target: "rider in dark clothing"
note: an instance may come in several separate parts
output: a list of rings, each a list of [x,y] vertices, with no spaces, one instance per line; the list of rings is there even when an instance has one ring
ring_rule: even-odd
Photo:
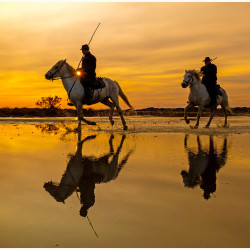
[[[95,195],[94,191],[95,187],[95,181],[90,177],[88,178],[82,178],[81,182],[80,180],[79,189],[81,193],[80,198],[80,199],[82,206],[80,210],[80,215],[84,217],[86,217],[88,212],[88,209],[94,205],[95,201]]]
[[[211,59],[208,57],[206,57],[204,61],[206,65],[201,68],[201,73],[204,75],[202,79],[202,83],[206,86],[208,92],[211,99],[210,105],[212,106],[216,106],[217,105],[217,101],[215,100],[217,99],[216,92],[217,74],[217,69],[216,65],[211,63]]]
[[[86,217],[88,213],[89,208],[93,206],[95,202],[95,194],[94,192],[96,183],[101,183],[104,178],[104,176],[100,174],[95,173],[91,165],[92,164],[88,164],[90,165],[84,166],[84,172],[80,180],[79,185],[80,197],[80,201],[82,206],[80,210],[80,215],[84,217]],[[89,159],[84,157],[82,159],[83,162]]]
[[[224,143],[220,154],[218,154],[216,149],[214,146],[214,141],[212,136],[210,136],[208,159],[208,161],[207,166],[204,172],[202,173],[201,178],[202,182],[201,182],[200,186],[204,191],[203,196],[206,200],[210,198],[212,193],[216,192],[216,179],[217,179],[216,175],[217,173],[220,169],[222,167],[226,164],[227,158],[228,149],[227,138],[224,139]]]
[[[81,49],[84,56],[82,59],[82,65],[83,75],[80,80],[82,85],[83,85],[85,92],[87,104],[90,104],[92,97],[91,84],[95,81],[96,77],[95,68],[96,70],[96,60],[95,56],[91,54],[89,50],[89,47],[86,43],[84,46],[83,44]]]

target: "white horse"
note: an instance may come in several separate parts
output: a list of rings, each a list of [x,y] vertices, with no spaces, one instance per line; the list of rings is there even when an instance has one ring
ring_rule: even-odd
[[[76,75],[76,70],[65,61],[67,60],[60,60],[45,74],[45,78],[49,80],[54,80],[61,79],[64,87],[67,92],[70,101],[73,103],[77,110],[78,122],[78,132],[81,128],[81,120],[85,122],[90,125],[95,125],[97,123],[86,120],[83,116],[82,111],[82,107],[85,102],[85,92],[80,80]],[[133,109],[126,96],[120,87],[118,83],[107,78],[102,78],[106,86],[103,88],[94,90],[93,97],[90,104],[94,104],[100,102],[108,106],[111,110],[109,117],[109,119],[112,126],[114,124],[113,117],[114,108],[115,106],[121,118],[123,125],[124,130],[127,130],[127,126],[120,107],[118,97],[120,96],[129,107]]]
[[[209,106],[210,102],[210,97],[205,85],[201,83],[200,75],[198,71],[194,70],[186,70],[185,72],[184,79],[182,83],[182,87],[185,88],[188,86],[190,87],[190,91],[188,103],[184,110],[184,117],[187,124],[191,121],[187,118],[187,111],[191,108],[198,106],[197,120],[196,125],[192,128],[198,128],[199,124],[199,121],[202,114],[204,108],[206,107],[210,107],[210,117],[210,118],[205,128],[209,128],[211,122],[213,118],[215,109],[215,105],[211,107]],[[224,127],[227,127],[227,110],[232,114],[233,114],[229,106],[228,101],[228,97],[226,92],[223,88],[219,88],[222,94],[222,96],[217,96],[217,105],[221,105],[222,108],[225,114],[225,120]]]

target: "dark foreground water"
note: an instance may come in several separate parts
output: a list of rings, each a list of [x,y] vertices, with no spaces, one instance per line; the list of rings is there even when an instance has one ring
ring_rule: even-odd
[[[250,247],[250,133],[230,134],[218,136],[181,133],[129,133],[125,134],[96,131],[84,131],[80,134],[66,132],[69,131],[52,125],[40,124],[6,124],[0,124],[0,155],[1,159],[0,174],[0,247]]]

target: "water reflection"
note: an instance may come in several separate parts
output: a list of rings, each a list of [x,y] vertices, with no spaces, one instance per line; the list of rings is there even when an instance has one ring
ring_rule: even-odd
[[[65,173],[62,176],[60,183],[52,182],[45,182],[44,187],[57,202],[63,202],[75,192],[81,204],[80,215],[86,217],[90,208],[95,204],[95,184],[106,183],[116,179],[128,160],[133,151],[132,149],[127,153],[119,163],[119,158],[126,136],[122,136],[120,143],[116,151],[114,149],[113,145],[114,135],[110,135],[109,142],[109,153],[105,154],[100,157],[90,156],[84,156],[82,152],[84,143],[87,141],[96,139],[96,135],[88,136],[82,140],[81,137],[81,133],[78,133],[78,139],[76,153],[68,156],[70,157]]]
[[[41,131],[43,134],[43,132],[47,133],[51,134],[50,133],[54,132],[55,135],[56,133],[59,129],[59,126],[54,124],[39,124],[34,126]]]
[[[200,140],[200,136],[197,136],[197,140],[198,152],[196,153],[191,149],[187,146],[188,135],[185,135],[184,143],[184,147],[188,155],[189,167],[188,171],[183,170],[181,173],[185,187],[189,187],[193,188],[199,185],[203,192],[203,196],[205,200],[211,198],[211,194],[216,191],[216,175],[219,170],[226,164],[227,159],[228,147],[227,138],[224,138],[223,146],[220,154],[214,145],[214,140],[213,136],[209,136],[209,144],[208,148],[202,148]]]

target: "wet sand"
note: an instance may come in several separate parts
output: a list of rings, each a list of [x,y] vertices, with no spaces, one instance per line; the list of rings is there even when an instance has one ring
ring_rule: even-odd
[[[177,117],[157,117],[147,116],[143,117],[139,116],[133,116],[131,117],[125,117],[128,127],[128,131],[124,131],[119,117],[114,117],[115,125],[112,127],[109,122],[108,117],[87,117],[88,120],[96,122],[98,126],[90,126],[82,122],[82,131],[89,132],[96,132],[100,131],[104,132],[135,133],[182,133],[214,135],[229,134],[233,134],[250,133],[250,117],[246,116],[234,116],[228,118],[228,128],[223,128],[224,122],[224,117],[215,117],[213,120],[209,129],[204,128],[209,118],[207,117],[202,117],[200,121],[200,125],[198,129],[193,129],[190,127],[195,125],[196,118],[191,118],[189,126],[186,124],[183,118]],[[14,124],[12,125],[25,124],[35,125],[42,124],[59,125],[64,130],[71,130],[77,127],[77,118],[0,118],[0,124]]]
[[[250,138],[249,129],[250,119],[246,117],[233,117],[229,119],[230,127],[226,129],[217,127],[216,122],[223,119],[216,118],[210,129],[191,130],[180,118],[127,117],[129,130],[124,133],[119,118],[113,130],[108,123],[108,118],[90,118],[99,122],[99,127],[83,125],[81,134],[68,132],[77,125],[74,119],[34,119],[0,119],[0,155],[1,159],[0,176],[0,216],[1,224],[0,247],[183,247],[250,247],[249,233],[250,215],[250,166]],[[50,182],[62,182],[66,176],[72,176],[79,190],[73,192],[64,197],[64,203],[60,202],[60,198],[45,190],[44,184]],[[88,203],[89,198],[91,205],[88,209],[88,216],[99,238],[97,238],[87,218],[79,215],[82,202]],[[118,153],[118,165],[107,165]],[[112,151],[111,156],[107,162],[101,159]],[[191,173],[196,177],[190,182],[186,177]],[[204,118],[201,123],[202,126],[208,120]],[[112,143],[113,149],[109,148]]]

